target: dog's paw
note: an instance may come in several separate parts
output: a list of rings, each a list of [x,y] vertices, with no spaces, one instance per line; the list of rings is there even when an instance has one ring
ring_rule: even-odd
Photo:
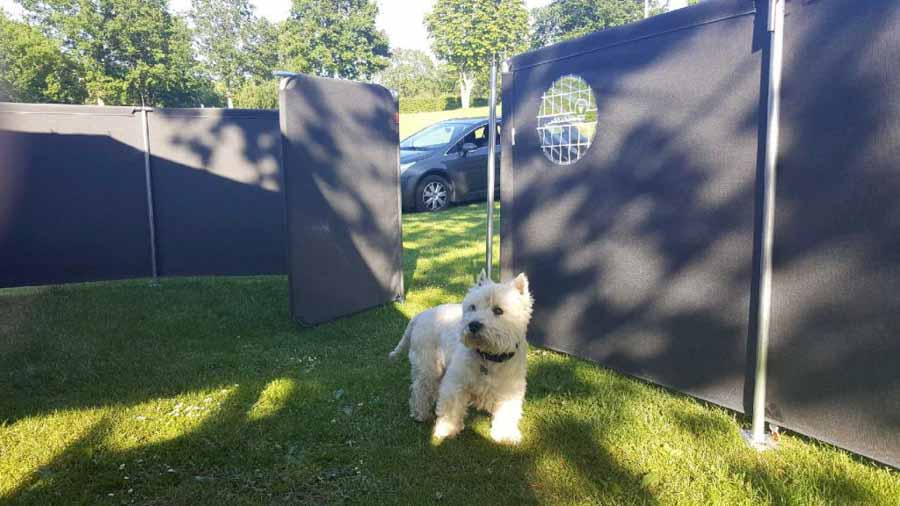
[[[520,430],[516,427],[499,427],[495,426],[491,428],[490,435],[493,440],[498,443],[509,444],[517,444],[521,442],[522,436]]]
[[[448,438],[453,437],[461,431],[462,427],[452,423],[445,419],[439,418],[434,426],[433,437],[438,440],[442,440]]]

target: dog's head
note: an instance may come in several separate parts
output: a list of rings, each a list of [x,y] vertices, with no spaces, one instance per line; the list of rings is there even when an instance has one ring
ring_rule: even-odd
[[[506,283],[495,283],[482,272],[475,286],[470,289],[463,302],[462,340],[465,346],[478,349],[487,353],[498,354],[515,351],[517,345],[525,340],[527,328],[532,312],[533,301],[529,291],[527,276],[523,273]]]

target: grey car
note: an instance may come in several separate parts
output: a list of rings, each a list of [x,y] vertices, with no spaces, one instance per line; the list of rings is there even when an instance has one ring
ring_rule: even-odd
[[[403,140],[400,145],[402,203],[404,210],[413,210],[434,212],[444,210],[451,204],[487,198],[488,118],[446,120],[432,125]],[[495,192],[499,189],[500,131],[501,123],[498,119],[497,149],[496,153]]]

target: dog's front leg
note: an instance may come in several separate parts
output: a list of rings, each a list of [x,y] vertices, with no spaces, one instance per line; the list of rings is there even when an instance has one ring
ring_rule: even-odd
[[[469,395],[461,386],[450,382],[446,381],[441,384],[436,409],[437,418],[434,429],[434,437],[440,440],[454,436],[460,432],[464,427],[464,420],[470,401]]]
[[[497,442],[518,444],[521,440],[521,433],[518,427],[522,414],[523,399],[519,398],[497,401],[492,412],[492,422],[490,434],[492,439]]]

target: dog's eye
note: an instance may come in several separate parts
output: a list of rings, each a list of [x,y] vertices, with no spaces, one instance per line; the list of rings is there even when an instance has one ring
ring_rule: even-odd
[[[470,311],[474,311],[476,310],[476,306],[473,304],[474,305],[470,305],[469,308]]]
[[[503,313],[503,312],[502,308],[498,307],[495,306],[493,309],[493,313],[498,316],[502,315]]]

